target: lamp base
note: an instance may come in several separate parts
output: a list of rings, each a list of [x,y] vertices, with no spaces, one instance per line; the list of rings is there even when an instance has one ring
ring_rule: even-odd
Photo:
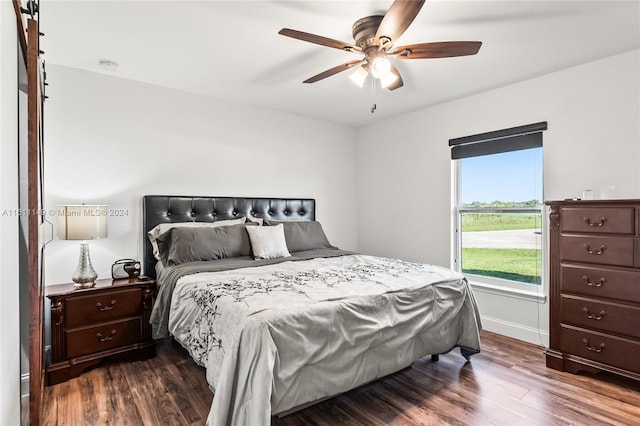
[[[86,242],[81,243],[78,265],[72,279],[74,283],[74,287],[81,288],[86,288],[93,287],[97,278],[97,274],[93,268],[90,259],[88,243]]]

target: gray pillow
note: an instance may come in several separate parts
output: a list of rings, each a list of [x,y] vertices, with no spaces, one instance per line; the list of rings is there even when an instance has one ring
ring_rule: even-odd
[[[253,223],[242,224],[209,228],[173,228],[157,237],[158,247],[161,260],[165,265],[170,266],[196,261],[205,261],[242,256],[251,256],[252,252],[249,237],[246,231],[246,226],[259,226]]]
[[[281,221],[265,219],[264,226],[273,226],[283,223],[286,242],[289,252],[294,252],[317,249],[337,249],[337,247],[331,245],[328,240],[324,232],[320,223],[316,221]]]

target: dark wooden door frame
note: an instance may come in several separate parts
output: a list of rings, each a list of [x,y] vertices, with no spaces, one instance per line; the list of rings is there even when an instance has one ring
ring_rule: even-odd
[[[44,378],[43,322],[44,296],[40,266],[42,261],[40,254],[39,237],[40,224],[42,220],[40,198],[41,183],[39,153],[41,136],[42,105],[41,84],[39,64],[39,26],[37,20],[29,19],[27,36],[28,116],[28,204],[29,208],[28,233],[29,297],[30,312],[29,317],[29,361],[30,395],[29,414],[30,426],[40,425]]]
[[[26,19],[26,27],[20,0],[13,0],[16,17],[19,44],[26,64],[27,77],[27,164],[28,192],[27,196],[28,212],[28,253],[27,257],[28,269],[29,303],[29,415],[28,424],[36,426],[41,424],[45,366],[44,357],[44,324],[43,320],[44,308],[44,294],[42,282],[42,259],[39,242],[39,230],[43,217],[40,213],[42,209],[41,196],[42,183],[40,150],[42,141],[42,111],[43,107],[42,80],[40,71],[39,25],[37,19]],[[26,419],[22,419],[22,424],[26,424]]]

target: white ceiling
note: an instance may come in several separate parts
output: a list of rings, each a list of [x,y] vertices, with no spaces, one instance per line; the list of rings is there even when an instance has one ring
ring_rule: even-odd
[[[454,58],[395,61],[405,81],[405,86],[392,92],[383,89],[359,88],[350,81],[347,71],[313,84],[301,84],[306,78],[344,62],[357,59],[357,55],[277,35],[283,26],[352,43],[351,27],[356,20],[365,16],[384,13],[393,1],[143,1],[76,1],[42,0],[40,13],[41,29],[46,35],[41,44],[47,63],[82,69],[210,96],[215,98],[270,108],[358,127],[365,124],[627,51],[640,48],[640,1],[481,1],[428,1],[415,20],[396,45],[436,41],[477,40],[484,43],[477,55]],[[116,71],[106,71],[97,66],[100,59],[116,61],[119,65]],[[373,103],[377,104],[376,113],[369,112]]]

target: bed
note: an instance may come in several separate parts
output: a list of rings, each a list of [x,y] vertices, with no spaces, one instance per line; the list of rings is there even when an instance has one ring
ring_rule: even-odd
[[[339,394],[402,369],[425,355],[439,356],[457,347],[467,360],[480,350],[480,319],[471,288],[462,275],[443,267],[371,256],[345,251],[331,245],[315,217],[315,200],[308,199],[168,196],[143,196],[144,273],[157,278],[159,289],[151,319],[155,339],[173,336],[190,354],[195,362],[205,367],[208,382],[214,394],[207,425],[269,425],[272,417]],[[148,232],[155,233],[157,238],[152,245]]]

